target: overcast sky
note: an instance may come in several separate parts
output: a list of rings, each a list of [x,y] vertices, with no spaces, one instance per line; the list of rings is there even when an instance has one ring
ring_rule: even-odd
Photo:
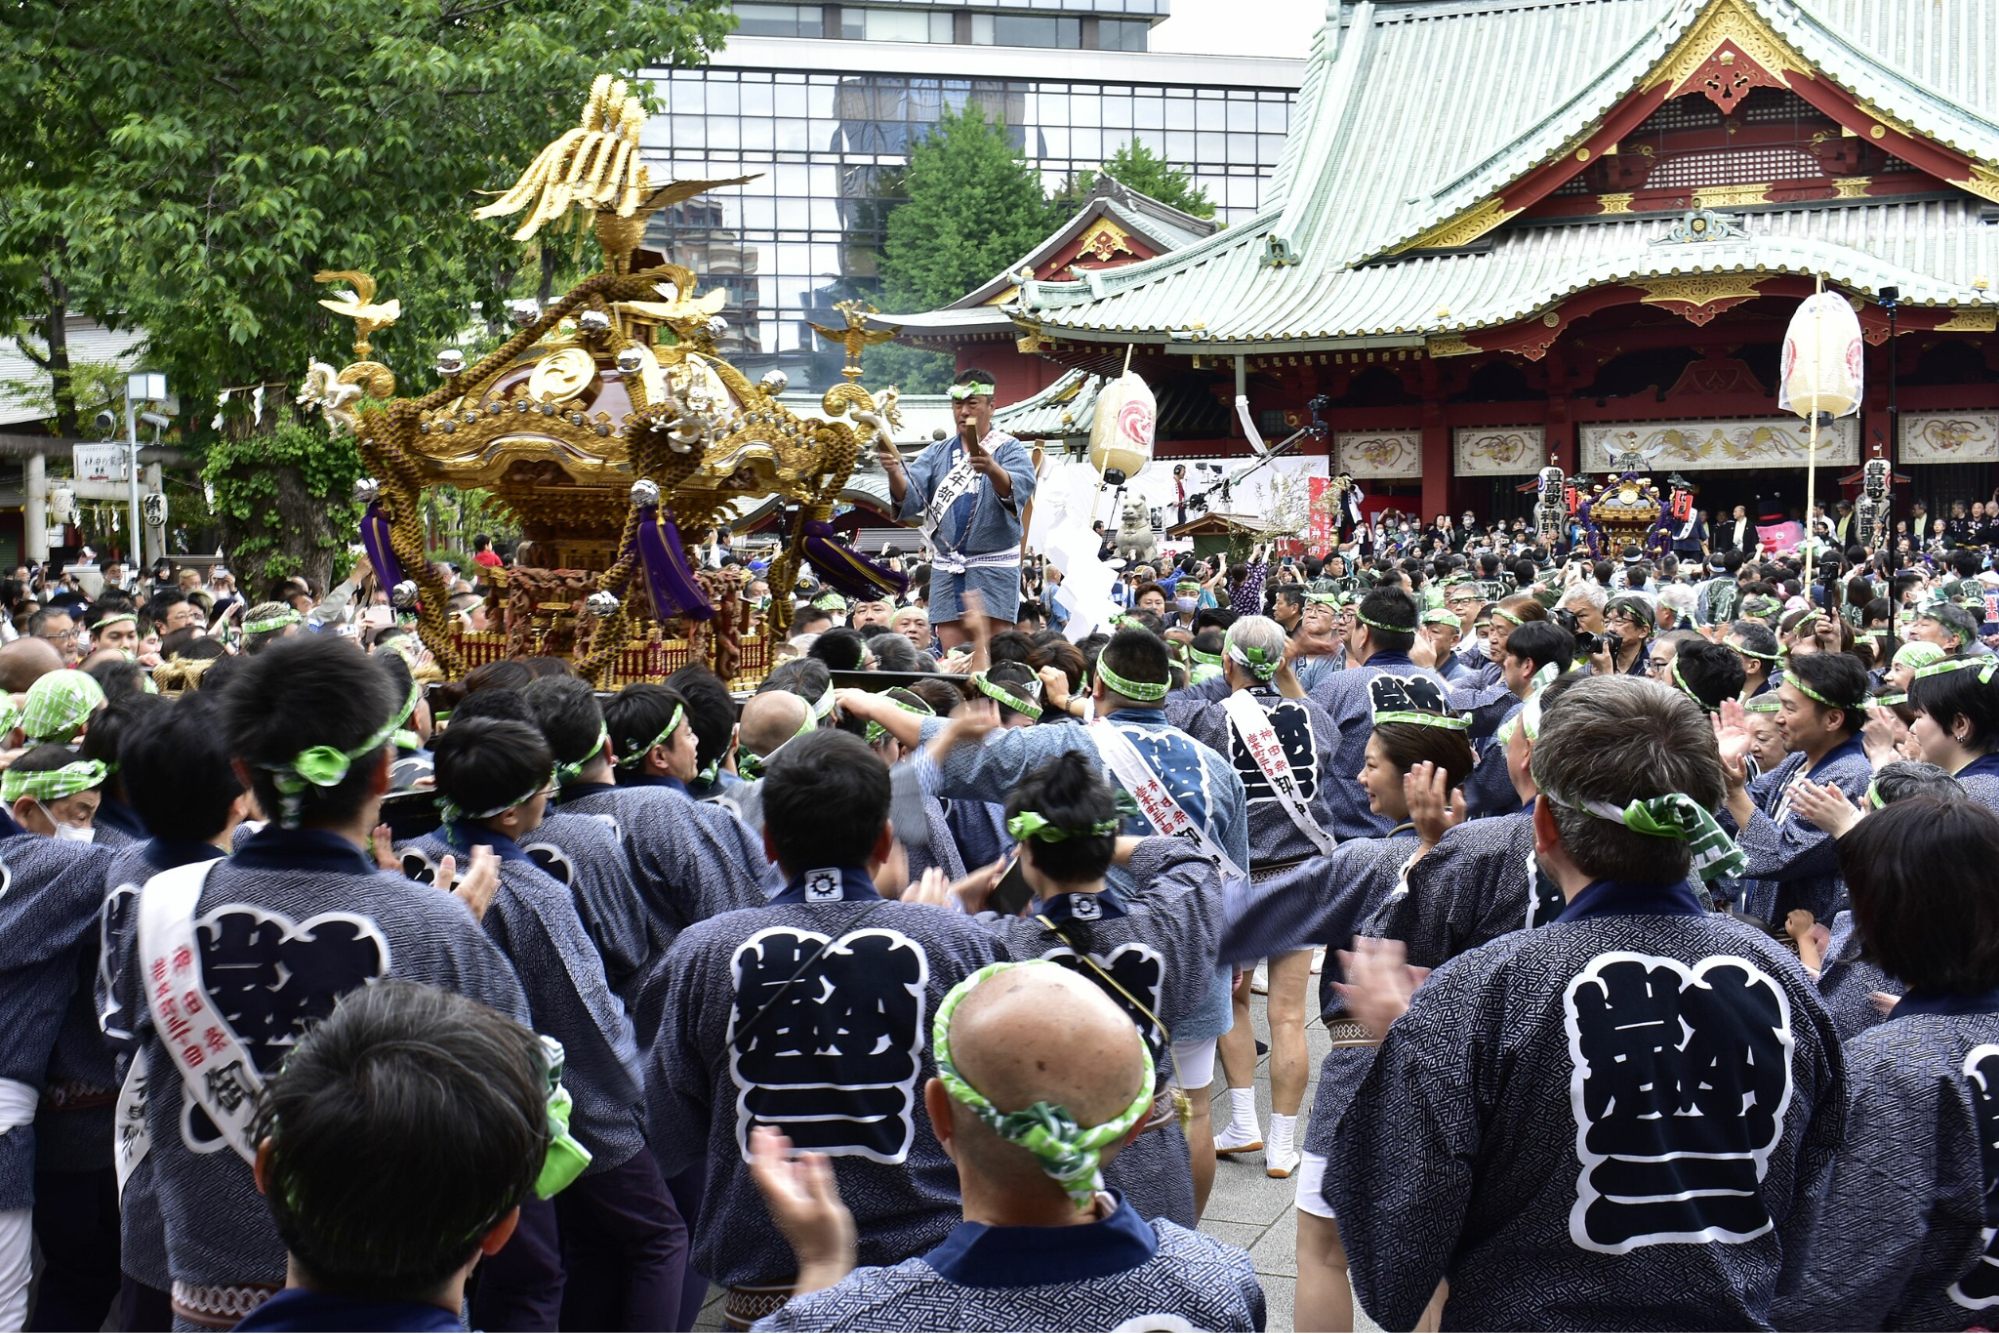
[[[1310,38],[1325,16],[1327,0],[1171,0],[1171,16],[1151,30],[1150,50],[1209,54],[1264,55],[1302,58],[1308,54]]]

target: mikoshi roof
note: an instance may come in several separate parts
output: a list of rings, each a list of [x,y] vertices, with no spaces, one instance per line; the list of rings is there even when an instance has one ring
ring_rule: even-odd
[[[1028,282],[1010,312],[1051,338],[1264,350],[1372,342],[1407,345],[1517,321],[1590,286],[1705,274],[1819,274],[1859,292],[1898,285],[1904,306],[1999,307],[1988,280],[1999,266],[1999,229],[1982,221],[1983,200],[1999,200],[1999,6],[1984,0],[1341,0],[1316,39],[1292,129],[1261,215],[1166,256],[1064,282]],[[1796,83],[1822,79],[1884,126],[1968,158],[1953,198],[1866,197],[1750,210],[1716,240],[1667,240],[1679,218],[1661,213],[1509,220],[1506,191],[1526,176],[1576,156],[1613,111],[1645,90],[1678,90],[1724,39]]]

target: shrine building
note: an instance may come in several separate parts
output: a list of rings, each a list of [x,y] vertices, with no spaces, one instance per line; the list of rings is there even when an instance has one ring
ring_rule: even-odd
[[[1524,516],[1533,500],[1519,489],[1545,464],[1602,475],[1616,451],[1634,447],[1700,486],[1703,507],[1804,502],[1803,425],[1777,403],[1779,349],[1790,314],[1819,281],[1854,303],[1867,341],[1864,410],[1837,423],[1819,449],[1821,495],[1868,457],[1886,456],[1932,508],[1991,495],[1999,450],[1999,84],[1999,4],[1977,0],[1333,0],[1313,48],[1293,125],[1263,210],[1255,219],[1115,267],[1024,272],[950,311],[897,319],[907,329],[1005,317],[1020,348],[1061,367],[1112,376],[1129,360],[1159,394],[1161,461],[1244,457],[1248,447],[1231,405],[1243,393],[1264,439],[1280,439],[1320,412],[1329,471],[1352,473],[1377,507]]]

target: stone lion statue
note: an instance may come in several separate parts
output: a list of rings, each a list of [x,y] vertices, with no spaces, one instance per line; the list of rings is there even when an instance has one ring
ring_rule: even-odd
[[[1151,522],[1149,509],[1143,500],[1129,500],[1124,503],[1115,543],[1116,553],[1128,566],[1154,558],[1159,550]]]

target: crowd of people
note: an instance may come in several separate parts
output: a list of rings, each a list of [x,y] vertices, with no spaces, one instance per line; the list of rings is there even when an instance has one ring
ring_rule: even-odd
[[[1716,1328],[1969,1328],[1999,1302],[1999,894],[1999,577],[1965,544],[1913,559],[1828,543],[1813,563],[1758,549],[1558,554],[1502,524],[1420,553],[1362,536],[1330,552],[1169,558],[1119,571],[1116,618],[1080,636],[1053,568],[1019,562],[1018,510],[1031,493],[974,377],[957,397],[968,448],[905,475],[898,502],[927,526],[908,592],[861,599],[803,585],[778,665],[743,699],[701,665],[605,696],[556,658],[496,662],[445,683],[364,567],[329,591],[288,585],[247,606],[225,574],[155,570],[94,589],[17,570],[14,637],[0,646],[0,996],[0,1329],[691,1329],[715,1285],[730,1327],[787,1330],[1264,1328],[1267,1302],[1248,1255],[1200,1227],[1223,1158],[1291,1183],[1298,1214],[1294,1327]],[[1270,1116],[1257,1110],[1257,1008],[1268,1021]],[[480,569],[452,583],[453,615],[481,617]],[[1311,1024],[1331,1037],[1308,1106]]]

